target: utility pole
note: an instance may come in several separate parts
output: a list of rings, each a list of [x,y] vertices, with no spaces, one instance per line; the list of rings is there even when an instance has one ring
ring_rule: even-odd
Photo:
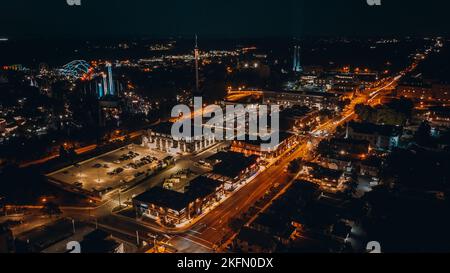
[[[194,50],[195,64],[195,71],[196,89],[195,91],[198,95],[199,91],[199,53],[198,42],[198,38],[196,34],[195,37],[195,46]]]
[[[72,222],[73,233],[75,234],[75,220],[73,219],[71,220]]]
[[[137,245],[139,248],[140,245],[139,234],[138,230],[136,230]]]
[[[121,202],[121,190],[119,189],[118,193],[119,205],[119,209],[123,208],[122,207]]]
[[[157,248],[156,235],[148,234],[149,237],[153,238],[153,248],[155,253],[157,253],[158,249]]]

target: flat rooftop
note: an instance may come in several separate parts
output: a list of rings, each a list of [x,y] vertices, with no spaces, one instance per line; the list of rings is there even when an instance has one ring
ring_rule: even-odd
[[[222,183],[216,180],[203,176],[199,176],[190,182],[185,193],[189,195],[192,200],[194,200],[198,198],[204,198],[215,192],[222,184]]]
[[[396,136],[400,135],[402,128],[397,126],[387,125],[381,125],[370,123],[365,123],[351,122],[350,121],[349,126],[354,132],[362,134],[379,134],[379,135],[391,137],[392,136]]]
[[[305,116],[310,113],[311,113],[311,109],[305,106],[295,106],[291,108],[288,108],[280,112],[280,118],[300,118]]]
[[[178,211],[180,211],[188,206],[188,204],[195,200],[199,198],[204,198],[216,192],[216,190],[223,184],[220,182],[203,176],[199,176],[190,182],[185,193],[182,193],[160,187],[155,187],[135,197],[134,200],[140,202],[148,204],[152,204],[160,207],[169,208]]]
[[[306,163],[305,165],[311,168],[310,175],[317,179],[322,179],[337,180],[342,177],[342,176],[344,172],[342,171],[330,169],[321,166],[315,163]]]
[[[272,237],[272,236],[269,235],[263,232],[258,231],[247,227],[243,227],[240,231],[237,237],[237,240],[245,242],[248,242],[249,245],[256,245],[266,249],[271,249],[275,247],[275,243]]]
[[[167,157],[167,154],[156,150],[151,150],[146,147],[142,147],[138,145],[130,145],[120,149],[107,153],[75,165],[68,167],[47,175],[48,180],[60,183],[65,186],[69,186],[75,190],[80,190],[94,193],[108,191],[121,187],[133,182],[138,178],[144,177],[148,171],[157,168],[161,161]]]
[[[246,140],[240,141],[241,140],[236,140],[237,142],[241,142],[249,145],[256,146],[260,146],[264,144],[270,144],[271,141],[269,140],[264,140],[259,136],[258,135],[257,140],[250,140],[250,136],[246,134],[245,139]],[[283,131],[279,131],[281,132],[278,132],[279,139],[279,143],[283,143],[286,140],[294,135],[290,133]]]
[[[136,201],[148,204],[152,204],[160,207],[174,209],[172,210],[180,211],[185,208],[186,208],[189,203],[184,193],[182,193],[160,187],[155,187],[135,197],[133,200]]]
[[[227,177],[234,178],[238,176],[244,170],[256,163],[259,157],[254,155],[250,156],[246,156],[240,153],[234,152],[220,152],[206,159],[215,163],[213,169],[213,173]]]
[[[42,226],[31,230],[19,235],[16,239],[17,244],[18,252],[39,252],[62,240],[63,240],[73,235],[73,231],[72,224],[71,220],[67,219],[60,219],[48,225]]]

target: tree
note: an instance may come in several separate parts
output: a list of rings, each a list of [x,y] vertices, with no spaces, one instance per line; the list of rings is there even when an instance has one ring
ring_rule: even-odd
[[[241,218],[232,218],[229,223],[229,227],[235,232],[237,232],[245,225],[245,221]]]
[[[350,105],[351,101],[350,99],[343,99],[345,100],[340,100],[338,103],[338,107],[342,109],[343,109],[349,105]]]
[[[417,131],[415,134],[414,139],[417,144],[423,146],[430,144],[431,140],[431,127],[427,121],[423,121],[425,122],[422,122]]]
[[[288,172],[292,174],[294,174],[298,173],[301,169],[302,165],[301,163],[301,159],[296,159],[292,161],[291,161],[288,166]]]
[[[354,171],[353,170],[348,181],[347,186],[346,193],[349,195],[354,196],[352,195],[356,194],[359,185],[358,180],[358,176],[356,172]]]
[[[387,104],[388,107],[396,111],[397,112],[404,114],[407,118],[410,118],[414,107],[414,102],[406,98],[402,97],[402,98],[395,100]]]
[[[359,120],[364,121],[366,122],[371,121],[373,109],[369,106],[362,104],[357,104],[355,107],[355,112],[357,115]]]
[[[403,125],[407,120],[407,119],[406,115],[391,108],[386,106],[383,106],[376,109],[376,120],[373,122],[379,124],[398,125]]]
[[[74,162],[77,156],[77,154],[74,147],[73,147],[69,149],[68,152],[68,157],[72,163],[73,162]]]
[[[68,154],[68,153],[64,146],[62,144],[59,149],[59,154],[60,158],[65,159],[67,158]]]
[[[402,98],[374,108],[368,105],[361,104],[355,105],[355,112],[357,115],[359,120],[376,124],[401,125],[405,124],[407,120],[411,117],[413,106],[413,102],[404,98]]]
[[[58,215],[62,214],[62,212],[57,204],[56,204],[52,202],[45,203],[42,209],[42,212],[45,214],[50,216],[51,218],[54,215]]]

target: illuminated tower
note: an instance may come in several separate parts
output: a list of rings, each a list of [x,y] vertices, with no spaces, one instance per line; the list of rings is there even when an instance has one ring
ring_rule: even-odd
[[[108,90],[109,90],[108,94],[110,95],[114,95],[115,94],[113,78],[112,71],[112,65],[111,63],[107,63],[108,73]]]
[[[296,68],[297,56],[297,46],[294,46],[294,50],[293,61],[293,70],[295,73]]]
[[[102,98],[104,93],[103,90],[102,83],[100,82],[101,83],[97,83],[97,93],[99,98]]]
[[[293,70],[294,72],[299,73],[303,71],[302,67],[301,66],[300,57],[300,53],[301,47],[299,46],[295,46],[294,49],[294,53]]]
[[[107,76],[106,74],[102,73],[103,87],[103,95],[107,95],[109,94],[108,91]]]
[[[198,46],[197,35],[195,35],[195,46],[194,50],[195,64],[196,88],[195,92],[198,94],[199,92],[199,51]]]

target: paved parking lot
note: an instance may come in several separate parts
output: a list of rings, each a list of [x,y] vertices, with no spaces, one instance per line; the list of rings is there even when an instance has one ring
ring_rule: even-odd
[[[97,192],[110,191],[134,182],[136,178],[141,178],[148,174],[157,170],[164,165],[163,161],[169,154],[142,147],[138,145],[130,145],[120,149],[94,158],[84,162],[63,169],[48,175],[49,179],[53,180],[90,192]]]

